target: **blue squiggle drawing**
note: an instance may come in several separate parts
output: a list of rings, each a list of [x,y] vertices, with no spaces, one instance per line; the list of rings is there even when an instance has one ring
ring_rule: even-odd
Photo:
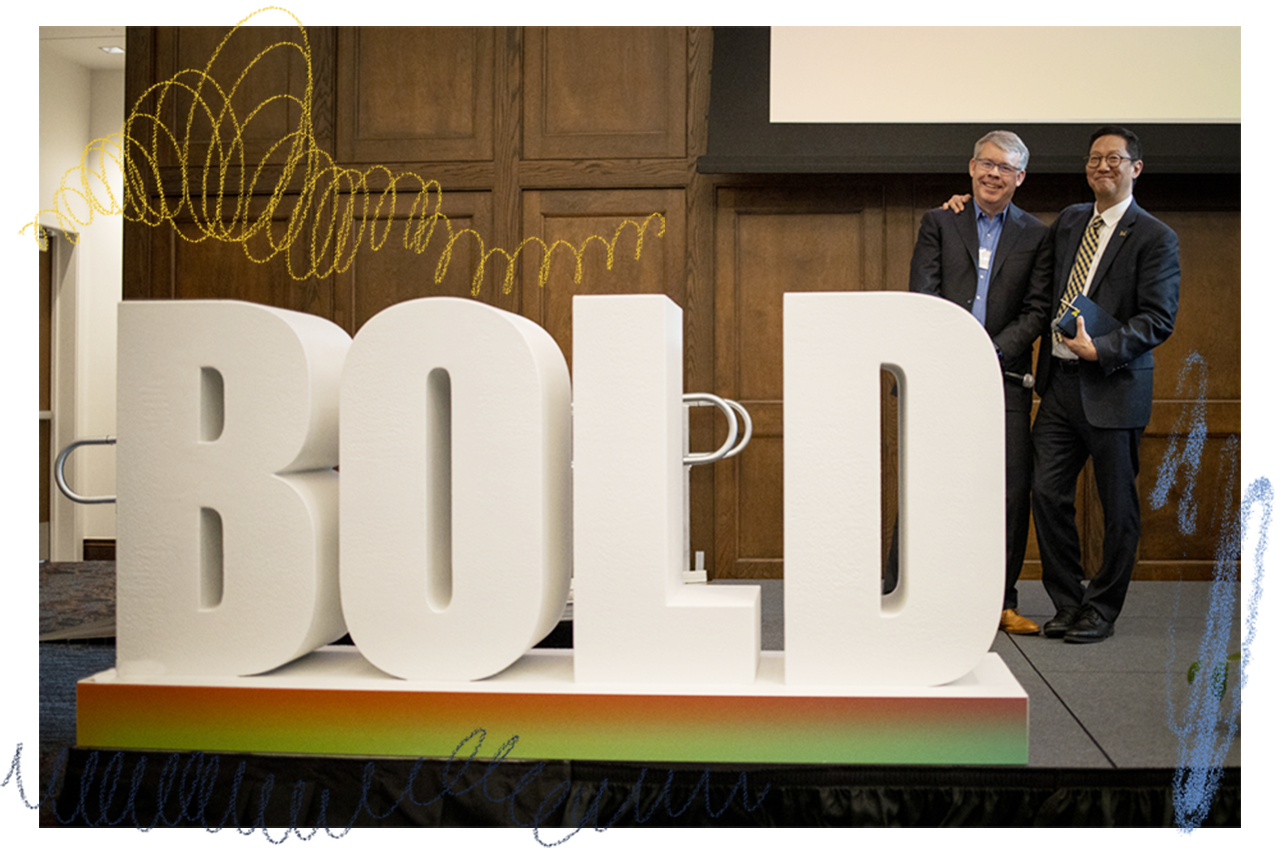
[[[536,762],[510,790],[497,795],[489,791],[489,777],[516,745],[520,737],[514,736],[503,743],[478,780],[459,788],[469,766],[476,759],[487,734],[478,728],[461,741],[441,770],[441,787],[431,799],[419,800],[414,790],[425,759],[416,760],[397,799],[379,814],[370,802],[370,792],[386,784],[375,782],[375,762],[364,765],[359,800],[348,822],[336,833],[329,823],[330,791],[320,790],[318,814],[314,827],[304,835],[299,822],[307,783],[297,779],[289,794],[289,826],[280,838],[270,836],[266,815],[275,785],[275,774],[267,774],[261,784],[255,820],[247,826],[236,816],[247,763],[238,762],[223,814],[209,813],[219,775],[220,757],[199,752],[188,754],[184,763],[177,752],[168,756],[155,789],[155,815],[148,824],[139,819],[137,798],[148,757],[139,757],[129,777],[123,805],[117,799],[124,767],[124,753],[116,752],[108,761],[98,777],[98,751],[91,752],[81,773],[79,799],[69,815],[61,815],[53,802],[54,817],[65,825],[79,818],[90,827],[127,826],[127,818],[143,833],[161,825],[199,824],[212,833],[229,827],[246,836],[260,830],[267,841],[279,845],[292,836],[308,842],[322,829],[333,839],[345,837],[364,813],[377,821],[387,818],[406,800],[422,808],[448,796],[459,797],[477,788],[490,802],[506,805],[511,824],[533,829],[534,839],[546,848],[561,844],[589,825],[599,832],[611,828],[633,804],[637,824],[647,822],[662,804],[672,818],[683,814],[701,794],[704,806],[713,818],[721,815],[740,792],[746,811],[758,809],[771,788],[767,782],[753,804],[750,799],[746,772],[741,772],[723,805],[718,810],[711,803],[711,769],[707,767],[684,805],[675,810],[670,795],[676,771],[669,768],[665,784],[656,800],[642,816],[640,787],[650,769],[644,768],[623,803],[604,826],[600,825],[600,809],[610,781],[604,778],[595,797],[577,821],[572,821],[586,791],[577,790],[564,817],[577,827],[560,840],[547,843],[538,833],[569,794],[572,784],[567,780],[552,788],[539,805],[531,821],[522,821],[516,814],[516,797],[540,776],[547,762]],[[11,765],[0,785],[0,789],[13,780],[23,804],[33,810],[52,800],[68,754],[65,748],[54,763],[46,793],[35,804],[27,800],[21,776],[22,743],[18,743]],[[90,816],[90,794],[95,778],[99,777],[96,819]],[[459,753],[474,740],[471,753],[455,771]]]
[[[1164,506],[1179,470],[1185,471],[1186,487],[1178,502],[1178,529],[1184,536],[1194,532],[1196,520],[1196,506],[1193,500],[1193,493],[1200,466],[1200,459],[1207,435],[1205,411],[1208,373],[1206,363],[1197,351],[1192,351],[1186,358],[1179,373],[1176,396],[1183,400],[1189,374],[1194,367],[1196,372],[1197,390],[1195,401],[1190,408],[1181,412],[1172,432],[1175,438],[1171,438],[1158,472],[1157,482],[1150,495],[1149,502],[1152,509],[1158,509]],[[1176,437],[1185,433],[1187,440],[1184,448],[1178,453]],[[1187,428],[1188,417],[1191,424]]]
[[[1232,435],[1221,452],[1214,527],[1222,531],[1213,561],[1213,581],[1198,659],[1203,677],[1193,681],[1182,721],[1177,721],[1168,670],[1165,681],[1170,730],[1178,737],[1178,768],[1174,773],[1174,823],[1180,827],[1202,826],[1222,777],[1222,764],[1239,730],[1240,679],[1236,679],[1226,714],[1228,725],[1225,736],[1219,736],[1219,715],[1225,711],[1211,675],[1226,665],[1235,608],[1235,569],[1240,559],[1240,509],[1234,498],[1236,477],[1239,471],[1240,439]],[[1199,352],[1191,352],[1178,374],[1178,394],[1183,394],[1190,372],[1196,371],[1197,386],[1196,403],[1180,416],[1149,500],[1154,511],[1164,506],[1180,473],[1187,485],[1178,502],[1178,531],[1186,536],[1196,531],[1196,505],[1193,494],[1207,432],[1204,405],[1208,384],[1208,370]],[[1177,436],[1185,432],[1187,443],[1179,453]],[[1170,671],[1172,667],[1172,630],[1170,626]]]

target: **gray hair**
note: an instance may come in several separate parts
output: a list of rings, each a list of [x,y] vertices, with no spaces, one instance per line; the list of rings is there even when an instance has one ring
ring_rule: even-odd
[[[1019,171],[1025,170],[1029,161],[1029,150],[1020,138],[1012,132],[1003,130],[996,130],[986,134],[975,143],[973,158],[977,159],[983,146],[988,142],[1011,154],[1017,155],[1019,159]]]

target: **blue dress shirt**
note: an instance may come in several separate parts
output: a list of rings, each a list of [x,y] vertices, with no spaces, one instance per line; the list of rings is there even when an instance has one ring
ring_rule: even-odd
[[[994,258],[994,254],[1000,238],[1007,208],[991,218],[975,204],[979,242],[979,257],[977,265],[977,273],[978,277],[977,288],[971,312],[978,321],[985,326],[985,317],[990,279],[990,273]],[[987,262],[984,267],[982,260],[985,255]]]

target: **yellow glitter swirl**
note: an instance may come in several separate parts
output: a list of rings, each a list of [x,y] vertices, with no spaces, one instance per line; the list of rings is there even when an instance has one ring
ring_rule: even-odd
[[[289,276],[301,281],[348,270],[365,239],[371,252],[383,248],[391,232],[397,203],[397,186],[414,186],[401,244],[419,255],[427,249],[440,223],[449,234],[433,274],[436,283],[443,281],[457,241],[468,235],[478,243],[479,262],[472,280],[471,295],[479,294],[487,260],[496,253],[508,261],[502,293],[511,292],[517,257],[532,243],[543,249],[537,285],[545,285],[555,249],[566,247],[576,259],[574,282],[581,282],[583,254],[593,240],[606,247],[606,268],[612,270],[617,240],[628,227],[636,229],[635,259],[639,260],[650,221],[659,220],[658,237],[665,233],[665,217],[655,212],[640,222],[622,221],[610,240],[591,234],[578,247],[560,239],[549,245],[538,237],[526,237],[514,251],[486,247],[482,236],[472,228],[456,231],[441,209],[442,185],[409,172],[394,174],[381,164],[363,171],[341,167],[315,143],[311,109],[313,89],[311,51],[304,26],[290,11],[271,5],[246,16],[223,38],[203,70],[187,69],[151,87],[137,100],[120,133],[88,144],[78,165],[63,174],[50,212],[74,242],[76,227],[89,225],[96,214],[124,216],[156,227],[168,223],[181,238],[194,243],[208,239],[241,244],[248,259],[261,264],[284,252]],[[302,42],[282,41],[265,48],[243,70],[227,91],[209,73],[225,45],[252,17],[270,10],[284,12],[296,22]],[[229,104],[258,61],[277,48],[298,50],[306,65],[306,88],[302,99],[286,94],[270,95],[240,121]],[[301,110],[297,127],[269,147],[246,181],[244,133],[258,113],[278,99],[291,102]],[[191,130],[200,115],[214,128],[197,188],[192,188]],[[264,210],[252,216],[248,208],[270,159],[282,150],[287,153]],[[182,186],[176,205],[162,192],[160,147],[169,145],[177,159]],[[193,99],[181,134],[160,119],[166,98],[178,99],[184,92]],[[117,201],[104,175],[108,161],[113,161],[124,174],[123,202]],[[290,197],[295,199],[283,237],[277,237],[270,225]],[[294,244],[310,244],[307,268],[295,269]],[[197,231],[194,237],[177,228],[176,219],[185,208]],[[43,249],[47,242],[38,215],[20,231],[33,226]],[[386,187],[378,192],[369,186],[375,173],[387,177]],[[93,153],[99,153],[100,171],[89,167]],[[298,180],[302,186],[295,198],[286,191]],[[154,94],[154,111],[146,112],[142,105]],[[91,188],[95,181],[105,189],[105,200]],[[77,199],[86,209],[78,214],[72,207]],[[204,96],[222,105],[216,112]]]

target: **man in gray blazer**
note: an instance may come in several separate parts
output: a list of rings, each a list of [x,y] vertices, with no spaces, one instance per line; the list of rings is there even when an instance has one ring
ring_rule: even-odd
[[[932,209],[923,216],[911,263],[909,290],[941,296],[971,312],[990,335],[1004,373],[1006,453],[1006,587],[1000,629],[1015,634],[1032,634],[1040,631],[1036,623],[1018,613],[1016,584],[1024,561],[1029,525],[1032,456],[1030,430],[1031,388],[1021,380],[1030,375],[1033,343],[1043,330],[1050,310],[1051,253],[1046,225],[1011,203],[1015,190],[1024,182],[1029,153],[1019,136],[1007,131],[992,131],[977,141],[969,166],[975,206],[959,213],[943,208]]]
[[[1066,208],[1049,230],[1054,259],[1052,298],[1055,307],[1040,346],[1035,388],[1042,399],[1033,432],[1034,459],[1033,510],[1045,584],[1058,612],[1044,627],[1044,635],[1078,643],[1099,642],[1113,634],[1135,563],[1140,530],[1140,504],[1135,482],[1139,466],[1139,441],[1152,412],[1154,349],[1172,334],[1179,300],[1180,271],[1177,234],[1134,202],[1132,186],[1144,167],[1138,137],[1124,127],[1106,126],[1094,132],[1085,172],[1096,201]],[[1084,587],[1074,501],[1078,476],[1087,458],[1092,458],[1104,519],[1103,557],[1098,574]],[[1059,333],[1056,321],[1076,293],[1083,293],[1119,323],[1118,329],[1093,337],[1086,322],[1080,322],[1072,338]]]

